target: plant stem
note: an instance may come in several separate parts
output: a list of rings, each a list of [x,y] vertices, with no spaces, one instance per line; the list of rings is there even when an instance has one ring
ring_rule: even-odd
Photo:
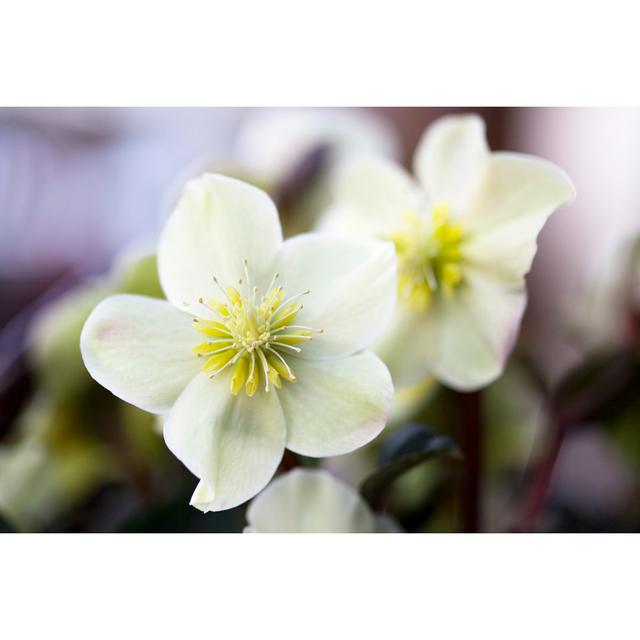
[[[552,439],[548,450],[540,465],[538,472],[533,482],[528,496],[525,503],[524,513],[520,524],[519,531],[533,531],[545,504],[553,473],[567,430],[568,422],[560,420],[551,415],[548,428],[552,435]]]
[[[481,531],[482,527],[481,500],[482,448],[482,438],[481,401],[479,392],[461,394],[462,402],[462,432],[461,441],[464,458],[464,472],[462,484],[462,526],[464,532],[473,533]]]
[[[638,369],[636,358],[633,354],[622,352],[612,359],[595,382],[568,400],[561,397],[550,397],[549,402],[549,410],[548,431],[550,435],[550,447],[541,462],[532,482],[525,504],[521,520],[517,530],[522,531],[533,531],[544,509],[555,466],[565,438],[569,430],[583,423],[599,418],[609,405],[624,396],[628,388],[635,388]]]

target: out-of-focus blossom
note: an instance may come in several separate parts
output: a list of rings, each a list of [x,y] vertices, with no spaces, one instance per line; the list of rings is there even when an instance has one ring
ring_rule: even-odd
[[[576,305],[568,312],[570,325],[583,348],[592,349],[618,347],[632,340],[640,340],[640,263],[640,238],[634,238],[631,242],[627,241],[615,253],[609,262],[594,275],[591,291],[583,305]]]
[[[536,252],[536,236],[553,210],[575,197],[571,181],[558,167],[539,158],[513,153],[491,153],[487,146],[483,121],[475,115],[443,117],[426,131],[416,151],[414,166],[419,185],[399,166],[378,158],[351,160],[335,175],[334,202],[319,228],[394,241],[398,257],[398,307],[393,324],[374,349],[389,366],[397,387],[416,385],[429,373],[445,384],[459,390],[478,389],[499,377],[516,338],[526,302],[525,278]]]
[[[0,445],[0,513],[17,529],[23,531],[41,531],[55,525],[57,518],[68,512],[89,496],[101,482],[119,477],[118,463],[110,449],[82,432],[89,424],[75,424],[79,417],[77,412],[52,405],[50,400],[39,396],[23,413],[16,428],[16,437]]]
[[[400,531],[397,525],[390,517],[375,514],[355,491],[326,471],[319,470],[296,469],[277,478],[259,495],[251,503],[247,511],[247,520],[249,524],[245,529],[245,533],[388,533]]]
[[[93,392],[98,388],[87,372],[80,355],[79,342],[82,327],[93,308],[104,298],[120,291],[162,297],[157,272],[155,255],[137,250],[123,252],[108,275],[84,283],[43,308],[35,318],[29,334],[28,351],[33,366],[38,394],[19,419],[13,435],[0,446],[0,512],[22,530],[44,530],[67,511],[89,496],[100,483],[123,477],[121,461],[107,443],[107,439],[98,437],[96,425],[104,416],[96,415]],[[136,432],[147,430],[152,433],[153,420],[146,414],[138,411],[137,415],[114,408],[114,412],[124,424],[127,437],[137,438],[137,443],[144,448],[147,438]],[[133,458],[141,452],[128,452]]]
[[[351,156],[363,154],[372,154],[395,158],[398,152],[398,142],[395,132],[389,123],[370,112],[357,109],[346,110],[340,109],[260,109],[247,117],[239,132],[235,147],[235,159],[259,180],[266,184],[280,183],[292,174],[309,155],[320,149],[325,149],[328,155],[327,162],[331,166]]]
[[[84,362],[93,377],[117,396],[145,410],[166,416],[163,433],[168,447],[200,480],[191,503],[204,511],[226,510],[251,498],[265,486],[276,471],[285,447],[302,454],[319,457],[349,452],[374,439],[385,425],[393,392],[388,369],[367,347],[379,335],[394,311],[396,279],[395,256],[391,243],[354,241],[309,233],[283,242],[277,210],[265,193],[239,180],[210,174],[189,182],[161,237],[158,253],[159,273],[168,302],[130,295],[113,296],[100,303],[87,320],[80,339]]]
[[[384,117],[364,109],[327,109],[263,109],[249,113],[240,129],[233,156],[238,172],[234,174],[224,170],[219,172],[241,178],[248,178],[253,183],[264,188],[275,197],[281,209],[285,234],[290,235],[310,230],[320,214],[330,203],[329,177],[332,169],[347,158],[370,154],[392,158],[397,157],[400,144],[396,131]]]

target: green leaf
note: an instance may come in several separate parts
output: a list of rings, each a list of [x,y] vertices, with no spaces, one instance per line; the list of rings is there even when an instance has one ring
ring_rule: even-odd
[[[360,488],[360,493],[372,508],[378,509],[392,483],[399,477],[416,466],[436,457],[455,459],[461,459],[461,454],[452,438],[438,434],[434,429],[415,423],[409,423],[393,432],[384,444],[380,456],[380,467],[363,482]]]
[[[148,296],[156,298],[164,299],[164,293],[161,286],[158,273],[156,255],[154,254],[145,254],[147,255],[129,256],[124,259],[121,265],[119,265],[119,283],[118,288],[119,292]]]

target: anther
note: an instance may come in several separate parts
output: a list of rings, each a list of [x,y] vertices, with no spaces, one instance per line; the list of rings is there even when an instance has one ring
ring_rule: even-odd
[[[222,286],[216,276],[214,274],[213,278],[213,281],[223,294],[227,300],[231,303],[231,301],[226,291]]]
[[[267,289],[266,292],[265,296],[270,292],[276,281],[279,277],[280,276],[279,272],[275,272]]]

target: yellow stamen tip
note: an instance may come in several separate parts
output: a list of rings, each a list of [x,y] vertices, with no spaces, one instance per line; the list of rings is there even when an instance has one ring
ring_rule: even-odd
[[[196,357],[205,359],[202,368],[213,379],[223,371],[230,367],[229,388],[231,395],[237,396],[243,390],[250,397],[255,396],[262,384],[266,392],[282,388],[282,380],[295,382],[296,378],[286,360],[293,352],[300,353],[302,349],[293,345],[300,343],[302,347],[311,339],[316,329],[294,325],[295,317],[303,307],[298,301],[301,295],[309,295],[310,289],[284,300],[284,287],[274,284],[280,273],[275,273],[266,291],[261,294],[257,288],[252,286],[247,260],[245,260],[244,288],[238,289],[232,286],[223,287],[215,275],[213,279],[223,295],[223,300],[198,298],[198,302],[218,314],[217,320],[202,318],[193,319],[195,329],[210,338],[205,342],[191,348]]]
[[[423,312],[428,310],[435,295],[452,295],[464,279],[462,245],[464,234],[462,226],[451,222],[448,207],[442,203],[437,203],[432,210],[430,220],[411,213],[405,213],[405,223],[389,238],[395,243],[398,260],[398,297],[410,307]]]

